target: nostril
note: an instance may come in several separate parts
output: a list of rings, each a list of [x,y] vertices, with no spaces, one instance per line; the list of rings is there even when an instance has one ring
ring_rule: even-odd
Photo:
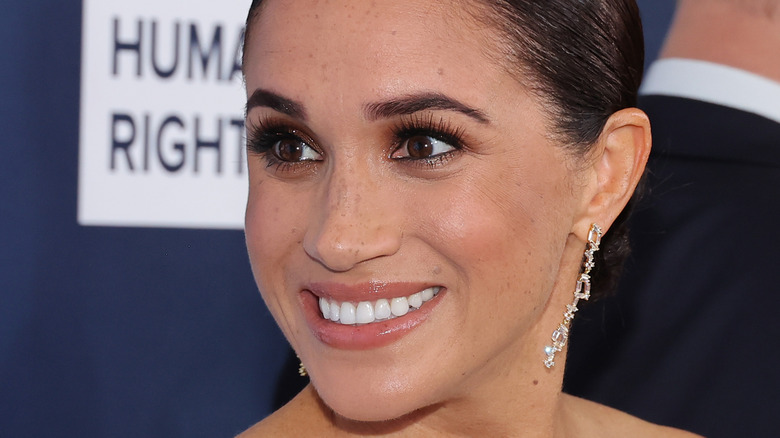
[[[348,271],[356,265],[379,257],[388,256],[396,253],[400,246],[400,231],[389,227],[378,227],[363,223],[355,223],[350,227],[328,227],[327,223],[316,229],[311,229],[304,238],[304,250],[312,258],[330,270],[339,272]]]
[[[348,271],[358,264],[379,257],[391,255],[398,251],[400,244],[400,229],[397,225],[399,221],[386,192],[381,189],[385,186],[376,182],[373,175],[353,169],[348,173],[340,172],[338,177],[331,174],[329,181],[322,186],[323,192],[319,202],[311,206],[313,213],[304,236],[304,249],[311,258],[333,271]]]

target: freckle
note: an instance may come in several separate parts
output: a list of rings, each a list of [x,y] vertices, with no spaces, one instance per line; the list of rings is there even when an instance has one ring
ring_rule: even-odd
[[[391,35],[396,35],[397,33],[396,29],[395,31],[394,29],[391,33]]]
[[[533,383],[533,385],[538,385],[539,381],[538,380],[534,380]]]

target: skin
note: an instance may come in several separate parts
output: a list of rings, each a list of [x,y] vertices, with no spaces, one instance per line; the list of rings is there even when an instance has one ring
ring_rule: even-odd
[[[661,54],[661,58],[684,58],[704,60],[731,66],[752,72],[780,82],[780,57],[777,52],[780,45],[780,0],[680,0],[673,23]]]
[[[567,154],[550,133],[550,123],[540,103],[483,49],[493,36],[444,3],[423,4],[419,2],[273,1],[266,2],[246,46],[245,74],[248,96],[262,88],[297,103],[302,111],[292,116],[266,105],[252,106],[246,118],[249,127],[269,118],[292,125],[310,139],[318,160],[279,167],[269,164],[266,156],[250,153],[246,236],[253,272],[267,306],[307,368],[313,383],[287,406],[246,432],[244,436],[535,436],[671,436],[675,433],[598,405],[561,394],[562,366],[546,370],[542,352],[571,298],[590,224],[596,221],[606,231],[629,198],[643,170],[650,146],[649,123],[641,110],[627,109],[614,114],[588,157]],[[387,345],[366,350],[337,349],[316,339],[305,319],[302,301],[307,284],[324,281],[350,285],[372,282],[422,282],[447,288],[426,320],[405,336]],[[455,110],[429,109],[410,117],[441,122],[463,133],[464,148],[431,165],[397,158],[391,131],[404,117],[366,117],[367,105],[434,91],[480,111],[486,122]]]

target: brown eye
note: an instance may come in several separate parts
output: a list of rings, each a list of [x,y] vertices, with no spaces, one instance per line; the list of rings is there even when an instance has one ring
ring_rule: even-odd
[[[414,135],[401,142],[399,148],[390,157],[393,158],[427,159],[450,152],[456,148],[446,142],[429,135]]]
[[[433,154],[434,148],[431,137],[425,136],[415,136],[408,139],[407,142],[408,156],[412,158],[428,158]]]
[[[280,160],[285,162],[318,161],[322,159],[321,155],[315,150],[307,144],[299,139],[293,138],[286,138],[275,142],[273,149],[274,155]]]

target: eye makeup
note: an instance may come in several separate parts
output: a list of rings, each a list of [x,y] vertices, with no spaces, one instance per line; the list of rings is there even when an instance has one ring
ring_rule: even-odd
[[[397,124],[392,128],[394,143],[390,158],[425,168],[433,168],[444,164],[465,148],[463,139],[464,129],[455,127],[451,122],[442,117],[437,117],[432,113],[416,113],[402,116]],[[430,146],[430,154],[421,153],[414,145],[420,142]],[[449,145],[448,150],[442,151],[435,150]],[[405,148],[406,152],[401,150]]]
[[[266,117],[255,123],[247,121],[247,141],[246,145],[248,153],[259,157],[265,160],[267,168],[274,168],[274,172],[280,172],[300,170],[322,160],[323,153],[314,146],[314,141],[303,131],[282,120]]]
[[[398,117],[383,136],[387,139],[388,148],[382,148],[391,160],[423,169],[430,169],[442,166],[466,148],[463,138],[465,129],[457,127],[448,119],[430,112],[420,112]],[[247,149],[250,155],[254,155],[264,160],[267,168],[274,168],[273,172],[286,172],[306,169],[325,159],[326,155],[323,150],[305,130],[296,127],[294,123],[283,118],[265,117],[254,123],[247,120]]]

